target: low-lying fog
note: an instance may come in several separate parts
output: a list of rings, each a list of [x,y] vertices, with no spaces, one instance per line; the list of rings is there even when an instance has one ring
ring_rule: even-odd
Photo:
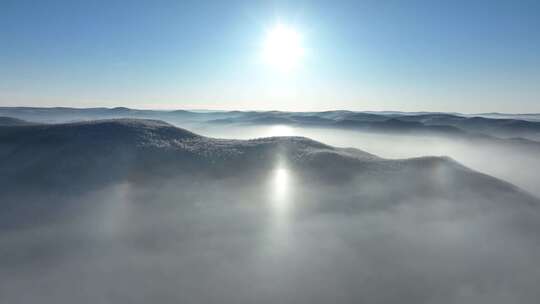
[[[53,220],[19,229],[6,229],[0,235],[0,303],[33,303],[53,304],[62,303],[308,303],[534,303],[540,296],[538,259],[540,255],[538,211],[517,203],[432,200],[414,199],[369,206],[369,202],[355,200],[351,188],[299,185],[295,173],[283,168],[269,171],[266,182],[238,182],[225,179],[196,181],[174,180],[147,188],[127,183],[118,184],[70,201],[69,207],[54,211]],[[49,198],[48,204],[55,205],[55,198]],[[399,187],[388,182],[384,187]],[[351,199],[349,207],[341,205]]]
[[[294,127],[282,125],[266,126],[242,126],[208,125],[191,125],[186,127],[197,133],[208,136],[222,138],[246,139],[273,136],[303,136],[335,146],[342,147],[353,147],[386,158],[405,158],[427,156],[449,156],[466,166],[477,171],[508,181],[535,195],[540,198],[540,184],[538,174],[540,170],[540,143],[529,146],[525,145],[521,146],[511,142],[478,140],[455,139],[432,135],[400,135],[336,129],[308,128]]]
[[[425,166],[382,169],[378,166],[335,182],[334,177],[318,180],[285,162],[247,172],[260,164],[261,145],[259,150],[244,150],[226,175],[191,175],[189,171],[183,176],[152,175],[146,166],[131,179],[113,180],[115,166],[99,167],[97,181],[112,180],[96,190],[84,184],[69,192],[77,178],[63,183],[57,193],[46,187],[25,192],[2,204],[0,216],[0,303],[18,304],[99,303],[228,303],[232,304],[271,303],[317,304],[330,303],[491,303],[539,303],[540,215],[537,202],[504,183],[467,171],[449,161],[425,161]],[[228,128],[221,126],[206,126],[192,131],[216,137],[239,138],[285,135],[303,135],[334,145],[355,147],[386,157],[406,157],[430,154],[449,155],[475,169],[507,179],[534,192],[533,178],[539,163],[526,152],[509,147],[478,144],[428,137],[396,136],[332,130],[298,129],[286,127]],[[28,146],[25,155],[34,162],[53,159],[67,167],[79,159],[80,149],[65,149],[58,153],[53,141],[47,141],[39,151]],[[353,163],[322,153],[320,158],[329,162],[319,169],[323,174],[345,172]],[[117,163],[126,155],[97,149],[86,158],[101,157],[89,165],[93,168],[110,156]],[[52,178],[54,169],[63,174],[60,166],[37,166],[47,169],[36,177]],[[167,159],[152,156],[163,146],[158,145],[148,150],[153,161],[166,163]],[[257,161],[246,162],[242,157],[248,155]],[[85,148],[97,146],[81,141]]]

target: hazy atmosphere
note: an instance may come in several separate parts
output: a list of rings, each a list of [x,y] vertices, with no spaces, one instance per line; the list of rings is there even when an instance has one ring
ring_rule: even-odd
[[[20,304],[107,303],[283,303],[287,304],[360,303],[514,303],[535,304],[540,302],[540,173],[540,4],[536,1],[124,1],[0,1],[0,303]]]

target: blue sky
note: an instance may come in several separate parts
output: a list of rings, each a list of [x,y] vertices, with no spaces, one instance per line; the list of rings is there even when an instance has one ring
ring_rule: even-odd
[[[140,1],[116,0],[102,1],[52,0],[46,1],[0,0],[0,106],[124,106],[144,108],[276,109],[281,110],[324,110],[328,109],[483,112],[540,112],[540,1],[359,1]],[[260,56],[265,34],[278,23],[286,24],[301,34],[305,54],[293,72],[277,71],[261,63]]]

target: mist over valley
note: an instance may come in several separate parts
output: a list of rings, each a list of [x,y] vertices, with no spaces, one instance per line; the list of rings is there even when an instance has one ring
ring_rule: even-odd
[[[0,219],[0,301],[12,303],[104,302],[125,303],[178,303],[326,303],[330,302],[441,303],[533,303],[540,295],[536,286],[540,273],[535,265],[540,255],[540,245],[537,236],[540,231],[539,199],[535,196],[532,177],[508,179],[486,175],[488,161],[481,161],[487,153],[500,161],[503,156],[518,163],[528,159],[532,167],[535,142],[483,136],[473,140],[465,134],[451,135],[413,130],[388,132],[300,126],[285,124],[247,124],[238,120],[226,123],[200,119],[199,115],[214,118],[225,113],[207,113],[171,118],[167,121],[103,116],[96,117],[40,116],[48,124],[23,120],[31,117],[19,114],[0,127],[0,189],[2,196]],[[495,173],[513,175],[506,161],[493,164]]]

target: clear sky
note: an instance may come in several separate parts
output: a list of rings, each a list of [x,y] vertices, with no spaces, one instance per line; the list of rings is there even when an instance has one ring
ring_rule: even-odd
[[[44,1],[0,0],[0,106],[57,106],[90,107],[97,106],[171,109],[175,108],[226,109],[325,110],[329,109],[482,112],[540,112],[540,1],[459,1],[382,0],[330,1],[224,1],[50,0]],[[268,64],[262,56],[269,34],[280,23],[296,33],[302,51],[293,68],[282,70]]]

